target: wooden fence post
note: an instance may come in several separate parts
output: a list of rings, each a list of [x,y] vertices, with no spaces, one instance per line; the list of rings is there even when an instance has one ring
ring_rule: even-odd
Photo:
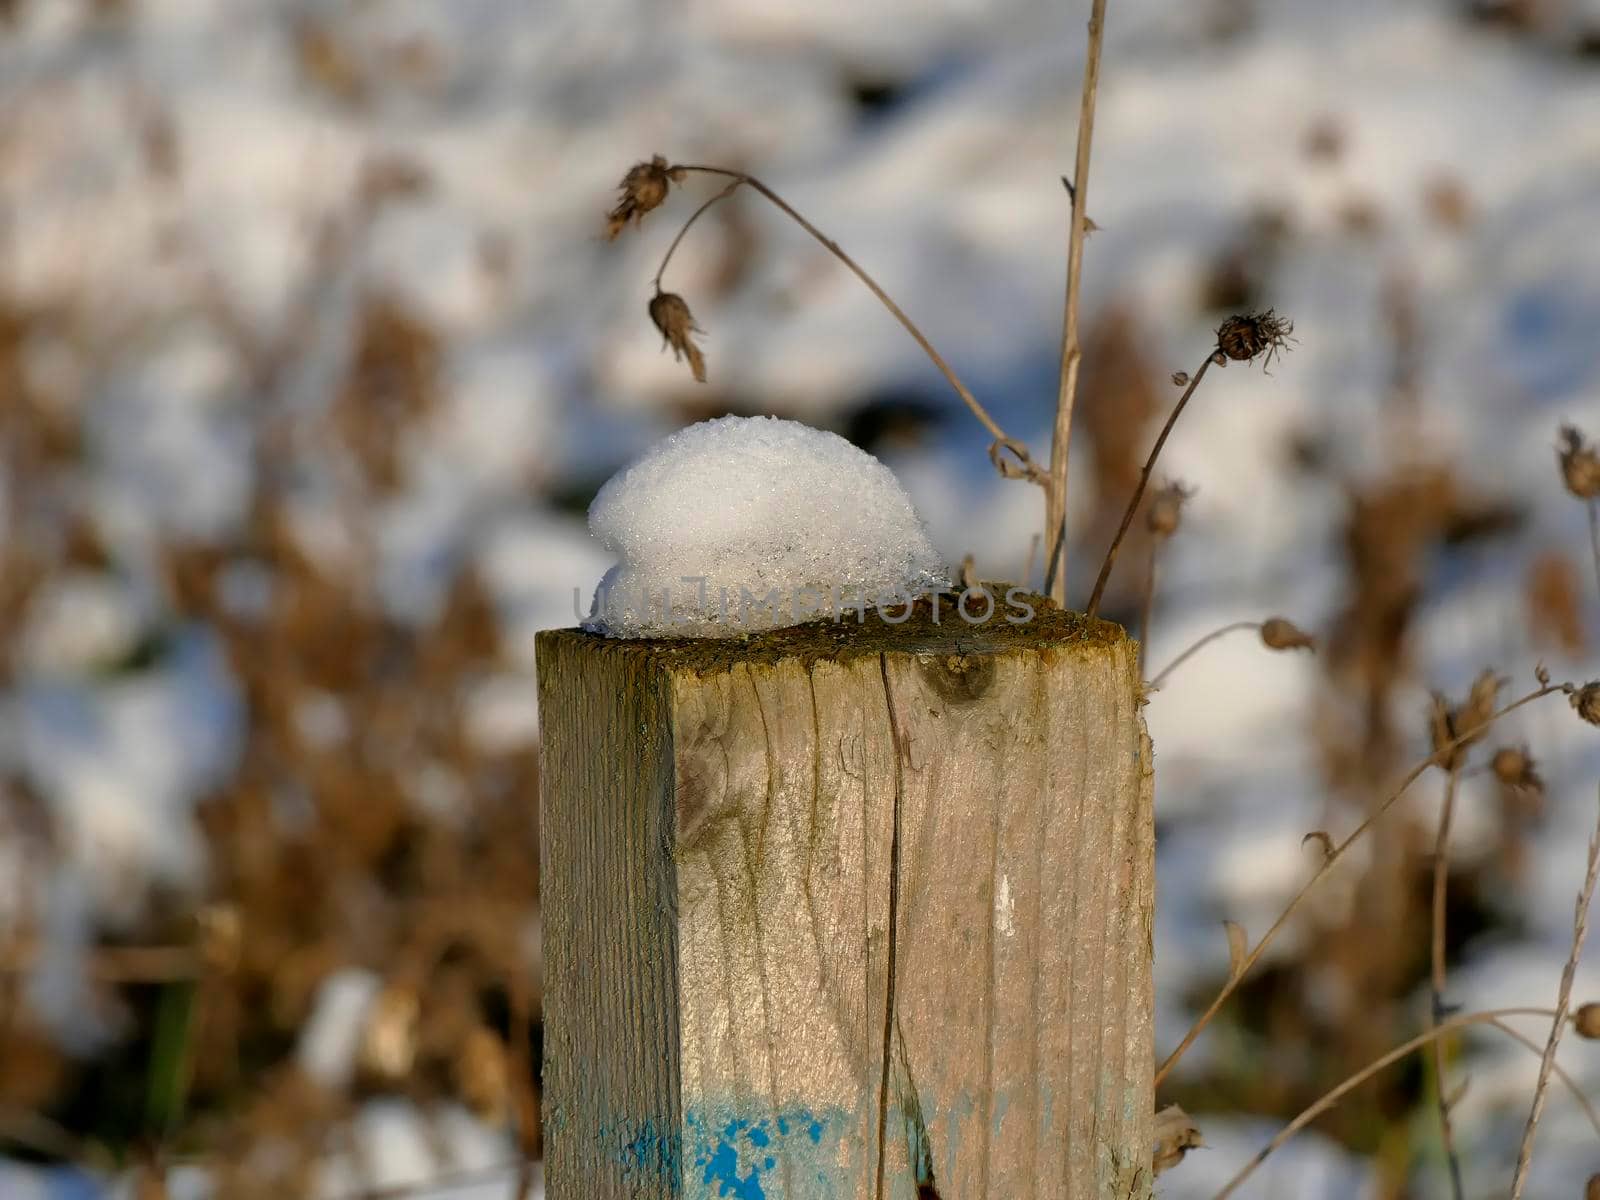
[[[1153,835],[1150,754],[1139,709],[1135,648],[1118,627],[1043,607],[1028,624],[967,624],[946,604],[941,620],[820,624],[728,641],[615,641],[569,629],[539,635],[537,650],[544,761],[541,877],[545,970],[546,1181],[551,1200],[712,1200],[1140,1200],[1151,1192]]]

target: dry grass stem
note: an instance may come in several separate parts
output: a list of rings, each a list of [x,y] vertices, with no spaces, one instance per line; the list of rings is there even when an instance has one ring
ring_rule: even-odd
[[[1071,427],[1082,354],[1079,323],[1082,266],[1092,142],[1106,4],[1106,0],[1092,0],[1077,137],[1073,185],[1068,188],[1071,199],[1066,286],[1057,405],[1053,432],[1045,530],[1047,543],[1046,592],[1059,603],[1065,603],[1065,548],[1067,481]]]
[[[1262,624],[1252,621],[1240,621],[1228,624],[1207,633],[1184,650],[1155,676],[1148,681],[1147,687],[1150,691],[1158,689],[1170,675],[1206,646],[1231,633],[1246,630],[1260,630]]]
[[[1567,1089],[1573,1099],[1584,1113],[1599,1138],[1600,1136],[1600,1113],[1574,1077],[1557,1063],[1552,1063],[1552,1073]],[[1537,1056],[1543,1056],[1544,1046],[1497,1018],[1489,1023]]]
[[[1121,523],[1104,559],[1086,610],[1091,617],[1096,615],[1122,542],[1132,524],[1148,486],[1157,459],[1179,417],[1211,365],[1217,352],[1213,349],[1195,372],[1165,423],[1142,469],[1140,479],[1125,511]],[[1060,532],[1064,532],[1064,523]]]
[[[1591,554],[1596,577],[1597,589],[1600,589],[1600,503],[1591,498],[1586,502],[1591,548]]]
[[[195,949],[185,946],[102,946],[89,951],[86,957],[85,969],[90,978],[102,983],[125,985],[146,985],[186,981],[196,978],[202,971],[201,957]],[[7,949],[6,955],[0,957],[0,977],[24,974],[34,970],[43,948],[31,941],[25,941]]]
[[[1542,1115],[1557,1048],[1565,1026],[1576,970],[1586,936],[1589,910],[1600,874],[1600,824],[1589,843],[1585,879],[1575,907],[1572,944],[1563,970],[1550,1033],[1545,1046],[1532,1104],[1523,1135],[1511,1189],[1511,1200],[1520,1200],[1526,1184],[1537,1127]],[[1600,804],[1596,814],[1600,817]]]
[[[1178,1046],[1166,1058],[1156,1072],[1155,1084],[1158,1088],[1180,1060],[1182,1056],[1214,1018],[1267,947],[1298,910],[1316,884],[1328,874],[1352,845],[1376,823],[1437,760],[1439,747],[1412,768],[1385,799],[1362,820],[1352,832],[1330,850],[1312,876],[1298,891],[1272,925],[1249,952],[1238,970],[1232,973],[1206,1011],[1195,1021]],[[1564,691],[1563,685],[1542,684],[1539,688],[1513,701],[1490,716],[1489,722],[1497,720],[1511,712],[1548,695]]]
[[[675,252],[690,230],[702,215],[715,205],[733,194],[743,183],[743,179],[735,179],[698,206],[679,229],[663,256],[653,280],[654,287],[659,293],[664,274]]]
[[[1149,535],[1146,570],[1139,627],[1137,668],[1142,678],[1146,666],[1148,641],[1158,577],[1159,556],[1163,545],[1181,528],[1183,507],[1195,492],[1183,482],[1172,482],[1155,492],[1146,514],[1146,528]]]
[[[530,1028],[535,1018],[534,1003],[526,970],[513,970],[506,982],[511,1011],[510,1051],[515,1134],[520,1158],[515,1195],[519,1200],[531,1193],[534,1165],[542,1150],[540,1122],[539,1099],[534,1090],[535,1069]]]
[[[1351,1075],[1297,1115],[1216,1194],[1213,1200],[1224,1200],[1235,1192],[1266,1158],[1319,1116],[1331,1108],[1344,1096],[1381,1071],[1440,1038],[1462,1029],[1480,1025],[1503,1028],[1502,1019],[1511,1016],[1552,1016],[1554,1010],[1526,1007],[1470,1013],[1452,1018],[1396,1047]]]
[[[740,171],[704,164],[680,164],[672,167],[672,171],[712,175],[733,181],[733,186],[743,185],[757,192],[793,220],[853,273],[869,290],[910,335],[994,440],[988,453],[1003,475],[1014,478],[1023,478],[1047,487],[1050,479],[1033,461],[1029,452],[1023,444],[1009,437],[957,375],[920,329],[863,268],[838,245],[759,179]]]
[[[1161,539],[1152,538],[1149,543],[1138,636],[1137,668],[1142,679],[1147,659],[1147,648],[1158,575],[1158,558],[1161,545]]]
[[[1447,778],[1438,824],[1433,857],[1430,963],[1431,1000],[1429,1014],[1429,1030],[1435,1029],[1448,1013],[1444,996],[1447,980],[1446,947],[1446,911],[1449,859],[1449,840],[1460,772],[1459,763],[1452,766]],[[1450,1111],[1451,1105],[1446,1085],[1445,1040],[1441,1038],[1431,1048],[1433,1075],[1442,1141],[1454,1200],[1462,1200],[1464,1192],[1459,1156],[1456,1150]]]

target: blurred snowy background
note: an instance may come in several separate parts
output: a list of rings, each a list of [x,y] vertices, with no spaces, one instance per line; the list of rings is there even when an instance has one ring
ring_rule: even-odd
[[[1047,458],[1063,281],[1066,202],[1088,0],[0,0],[0,1197],[392,1196],[512,1197],[536,1151],[539,984],[533,632],[568,623],[607,565],[582,523],[596,486],[653,438],[710,414],[772,412],[843,432],[896,469],[952,563],[973,552],[982,577],[1020,578],[1042,516],[1037,490],[992,477],[983,433],[905,336],[838,264],[753,195],[717,207],[698,225],[666,276],[707,330],[708,386],[664,353],[644,311],[657,261],[694,199],[684,194],[612,245],[600,236],[618,178],[650,153],[752,170],[855,254],[920,323],[1009,431]],[[1225,622],[1283,612],[1325,638],[1319,656],[1266,655],[1248,635],[1217,643],[1170,680],[1147,708],[1159,760],[1158,1054],[1170,1049],[1226,972],[1225,917],[1259,935],[1310,869],[1305,831],[1346,831],[1424,747],[1429,688],[1457,697],[1484,666],[1527,686],[1541,656],[1559,679],[1600,674],[1600,632],[1583,509],[1561,490],[1553,450],[1563,419],[1600,433],[1600,9],[1590,0],[1111,0],[1089,206],[1084,394],[1073,457],[1071,595],[1079,604],[1157,424],[1229,311],[1268,304],[1296,321],[1297,345],[1267,373],[1237,364],[1208,377],[1163,462],[1198,491],[1162,560],[1150,665]],[[1194,1113],[1211,1144],[1159,1181],[1163,1197],[1209,1196],[1285,1118],[1423,1021],[1435,771],[1313,907],[1162,1092]],[[1466,1007],[1553,1003],[1600,778],[1600,740],[1556,698],[1517,714],[1490,741],[1528,745],[1548,783],[1541,797],[1468,771],[1456,823],[1449,1000]],[[1258,1173],[1252,1197],[1442,1195],[1426,1073],[1414,1062],[1363,1088]],[[1451,1070],[1471,1083],[1456,1115],[1471,1195],[1504,1195],[1538,1059],[1489,1033],[1466,1041]],[[1576,1196],[1600,1146],[1578,1105],[1558,1090],[1544,1122],[1530,1196]],[[1132,620],[1146,549],[1133,544],[1112,593],[1112,615]],[[1600,1051],[1570,1038],[1562,1061],[1600,1095]],[[1578,998],[1600,998],[1600,960],[1579,972]]]

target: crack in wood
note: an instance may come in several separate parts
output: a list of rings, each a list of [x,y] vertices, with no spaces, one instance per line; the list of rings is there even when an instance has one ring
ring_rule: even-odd
[[[885,1157],[890,1073],[895,1027],[897,926],[898,922],[901,823],[904,786],[901,732],[890,683],[886,656],[879,654],[879,663],[883,681],[895,768],[895,784],[892,817],[888,890],[888,917],[885,1010],[877,1127],[876,1200],[883,1200],[885,1179]]]

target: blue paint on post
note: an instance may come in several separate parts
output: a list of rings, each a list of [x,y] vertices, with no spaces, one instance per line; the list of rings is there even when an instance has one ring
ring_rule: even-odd
[[[775,1113],[741,1115],[737,1105],[684,1113],[683,1174],[685,1200],[793,1200],[830,1200],[855,1190],[842,1175],[849,1157],[836,1143],[857,1127],[854,1116],[843,1111],[822,1113],[799,1107]],[[800,1196],[791,1196],[784,1188],[798,1186],[797,1180],[813,1180]]]
[[[760,1169],[752,1167],[748,1175],[741,1177],[738,1172],[739,1156],[732,1142],[724,1141],[718,1146],[705,1166],[703,1182],[708,1185],[717,1185],[717,1197],[730,1197],[734,1200],[765,1200],[765,1194],[760,1181]]]

